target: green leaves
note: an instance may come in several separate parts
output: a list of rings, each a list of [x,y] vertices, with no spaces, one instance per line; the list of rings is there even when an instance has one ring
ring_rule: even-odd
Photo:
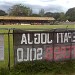
[[[66,11],[66,16],[69,21],[75,21],[75,7],[73,8],[68,9],[67,13]]]
[[[21,4],[15,4],[17,5],[13,5],[9,10],[9,15],[12,16],[30,16],[32,12],[32,10],[28,7],[25,6]]]

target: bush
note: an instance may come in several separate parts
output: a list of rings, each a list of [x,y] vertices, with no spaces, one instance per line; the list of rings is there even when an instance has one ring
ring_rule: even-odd
[[[73,61],[61,62],[56,62],[42,61],[35,61],[31,62],[23,62],[16,64],[15,68],[14,69],[15,72],[20,73],[32,74],[41,73],[48,73],[46,72],[52,73],[52,72],[56,74],[64,74],[62,73],[66,74],[73,73],[75,68],[75,65]]]
[[[71,61],[61,62],[56,62],[42,61],[34,61],[32,62],[28,61],[26,62],[22,62],[15,65],[15,67],[12,67],[10,71],[7,69],[3,69],[3,67],[0,71],[0,75],[32,75],[30,74],[35,75],[41,73],[39,74],[43,74],[48,73],[56,75],[57,73],[57,75],[60,74],[65,74],[63,75],[67,74],[65,75],[71,75],[74,71],[75,73],[74,69],[75,71],[75,61]]]

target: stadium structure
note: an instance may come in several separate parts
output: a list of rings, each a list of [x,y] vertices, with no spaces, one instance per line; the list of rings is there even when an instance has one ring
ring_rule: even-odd
[[[50,25],[54,24],[54,20],[56,20],[52,17],[21,17],[7,16],[0,16],[0,25],[8,25],[6,24],[15,25],[49,25],[52,24]]]

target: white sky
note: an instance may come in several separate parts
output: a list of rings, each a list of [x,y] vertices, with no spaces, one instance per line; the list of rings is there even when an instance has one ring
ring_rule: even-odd
[[[45,9],[50,6],[50,7],[53,6],[51,7],[55,6],[61,6],[63,9],[65,11],[70,8],[75,7],[75,0],[0,0],[0,6],[1,8],[4,4],[4,6],[7,5],[11,5],[9,6],[20,3],[25,4],[31,5],[35,5],[35,6],[37,9],[36,5],[37,6],[47,7]],[[59,8],[60,8],[61,7],[59,7]]]

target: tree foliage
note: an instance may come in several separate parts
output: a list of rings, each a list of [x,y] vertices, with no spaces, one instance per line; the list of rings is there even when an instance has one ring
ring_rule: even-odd
[[[59,20],[60,16],[60,13],[53,13],[53,17],[57,20]]]
[[[38,14],[33,14],[30,16],[35,17],[40,17],[40,15]]]
[[[7,14],[5,11],[1,10],[0,11],[0,16],[8,15]]]
[[[67,19],[70,21],[75,21],[75,7],[73,8],[68,9],[68,10],[65,15],[66,15]]]
[[[60,12],[59,15],[60,15],[58,19],[60,21],[66,21],[66,17],[64,12]]]
[[[30,16],[32,14],[32,10],[28,7],[25,6],[21,4],[16,4],[18,5],[13,5],[9,10],[9,15],[12,16]]]
[[[54,17],[55,19],[56,20],[61,21],[65,21],[66,20],[65,15],[63,12],[58,13],[46,12],[44,15],[47,17]]]
[[[51,12],[47,12],[43,15],[46,17],[53,17],[53,13]]]
[[[39,12],[39,14],[42,18],[44,15],[44,11],[45,13],[44,9],[41,9]]]

